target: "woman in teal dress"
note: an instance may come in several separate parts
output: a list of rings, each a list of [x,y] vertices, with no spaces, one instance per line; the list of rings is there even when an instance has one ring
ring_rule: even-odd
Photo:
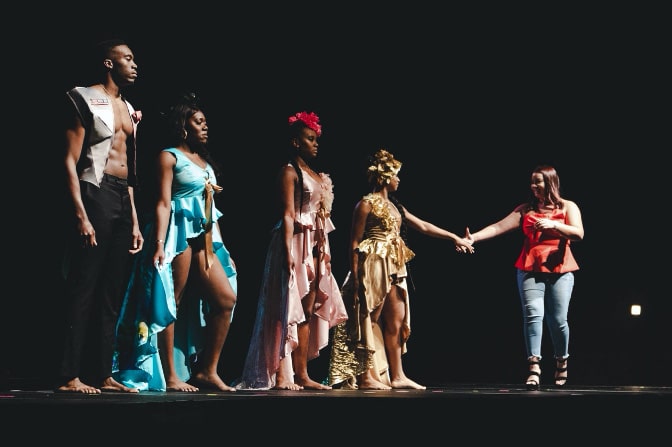
[[[148,242],[136,262],[127,290],[117,329],[118,341],[116,378],[125,384],[142,390],[192,392],[199,391],[199,387],[225,391],[236,391],[220,378],[217,371],[220,355],[228,334],[237,296],[237,281],[235,265],[223,242],[217,221],[223,215],[214,205],[214,194],[223,190],[217,184],[215,170],[216,166],[207,149],[208,128],[205,116],[191,95],[188,100],[171,108],[169,116],[174,145],[161,151],[158,157],[158,194],[153,221],[146,227],[145,236]]]

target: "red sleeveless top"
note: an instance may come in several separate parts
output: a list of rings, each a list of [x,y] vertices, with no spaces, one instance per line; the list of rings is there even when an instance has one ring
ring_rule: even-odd
[[[515,267],[523,271],[556,273],[563,273],[578,270],[578,265],[571,251],[569,239],[559,237],[553,230],[538,230],[534,228],[534,223],[541,218],[547,218],[564,223],[565,219],[565,209],[555,209],[551,214],[545,213],[529,212],[523,216],[522,229],[525,238],[521,252],[515,263]]]

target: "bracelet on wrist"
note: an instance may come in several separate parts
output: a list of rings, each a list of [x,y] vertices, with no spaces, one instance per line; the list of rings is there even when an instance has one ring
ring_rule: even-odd
[[[157,239],[156,242],[157,244],[161,244],[165,242],[163,239]]]

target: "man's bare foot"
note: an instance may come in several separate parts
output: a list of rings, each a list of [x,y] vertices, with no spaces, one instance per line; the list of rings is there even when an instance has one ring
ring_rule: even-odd
[[[324,390],[331,390],[332,388],[331,386],[325,385],[317,382],[309,378],[305,379],[299,379],[295,378],[296,383],[300,385],[303,389]]]
[[[70,380],[63,385],[59,386],[56,390],[58,392],[76,393],[89,394],[101,394],[101,389],[85,384],[77,377]]]
[[[101,391],[114,392],[139,393],[139,389],[135,388],[128,387],[118,382],[112,377],[107,377],[103,382],[101,387]]]
[[[191,381],[198,385],[202,388],[207,389],[214,389],[220,391],[227,391],[234,392],[237,390],[232,387],[227,385],[217,374],[208,374],[200,372],[192,375]]]
[[[292,382],[287,382],[283,381],[281,382],[277,382],[275,386],[271,389],[278,390],[289,390],[296,391],[301,390],[304,388],[302,386],[296,383]]]
[[[179,380],[166,380],[166,391],[171,392],[198,392],[199,388],[195,386]]]
[[[426,389],[426,386],[421,385],[406,377],[399,379],[391,381],[391,385],[393,389],[419,389],[423,390]]]

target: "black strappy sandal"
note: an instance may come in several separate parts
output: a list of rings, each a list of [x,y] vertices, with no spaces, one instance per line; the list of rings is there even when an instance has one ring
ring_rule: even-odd
[[[526,386],[527,390],[539,390],[540,386],[540,381],[541,371],[539,366],[539,372],[532,369],[534,365],[540,365],[540,361],[535,357],[528,360],[528,377],[526,381]]]
[[[556,359],[556,364],[554,377],[555,381],[555,388],[562,388],[566,385],[568,377],[567,370],[567,363],[568,359]],[[562,367],[559,365],[565,365]]]

